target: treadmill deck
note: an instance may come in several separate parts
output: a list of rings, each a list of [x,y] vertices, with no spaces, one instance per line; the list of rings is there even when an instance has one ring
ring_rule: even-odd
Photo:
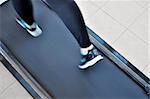
[[[93,67],[89,68],[86,70],[82,70],[78,69],[78,65],[80,61],[79,47],[75,39],[56,13],[49,9],[44,3],[39,0],[33,0],[35,16],[35,19],[42,29],[43,30],[43,34],[37,38],[34,38],[28,34],[25,30],[16,23],[15,18],[16,14],[12,6],[10,1],[0,7],[0,39],[9,49],[17,59],[35,79],[48,93],[52,94],[55,98],[62,99],[148,99],[148,97],[140,87],[126,75],[111,61],[107,57],[101,53],[104,57],[104,60],[100,61]]]

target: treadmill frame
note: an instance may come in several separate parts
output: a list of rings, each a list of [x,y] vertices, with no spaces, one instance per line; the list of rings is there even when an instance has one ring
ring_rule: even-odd
[[[53,98],[53,95],[45,91],[40,85],[24,67],[15,57],[3,42],[0,39],[0,60],[4,65],[14,76],[23,86],[29,93],[33,98],[37,98],[37,94],[35,97],[35,93],[37,93],[38,94],[40,98],[45,99],[49,99]],[[116,63],[118,67],[130,77],[139,85],[144,89],[148,96],[149,95],[150,97],[150,79],[147,77],[141,72],[133,65],[126,59],[114,49],[101,38],[95,33],[90,29],[87,27],[88,32],[89,30],[89,36],[92,43],[100,50],[111,60],[115,63]],[[49,7],[48,2],[47,4],[46,0],[40,0],[44,3]],[[7,66],[10,65],[12,66]]]
[[[40,97],[42,99],[52,99],[53,96],[49,93],[46,92],[44,88],[42,88],[42,87],[24,67],[16,58],[6,46],[5,44],[4,46],[4,42],[3,44],[1,40],[0,43],[0,60],[3,64],[8,70],[21,84],[28,92],[33,98],[38,99]],[[36,93],[37,95],[34,94]],[[37,96],[38,94],[38,98]]]
[[[150,79],[139,70],[125,58],[119,53],[108,44],[101,38],[96,34],[96,33],[92,32],[89,34],[91,42],[100,50],[111,60],[115,63],[117,64],[117,66],[131,78],[146,91],[147,94],[150,95]],[[91,31],[93,30],[88,29]]]

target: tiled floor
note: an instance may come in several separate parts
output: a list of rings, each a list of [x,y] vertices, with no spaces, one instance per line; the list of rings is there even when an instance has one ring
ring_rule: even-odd
[[[83,14],[86,24],[108,43],[119,52],[141,71],[150,78],[150,28],[148,28],[149,22],[150,24],[150,19],[148,21],[148,16],[150,17],[150,4],[148,5],[150,1],[150,0],[101,0],[76,0],[76,1],[80,8]],[[15,79],[0,62],[0,99],[23,99],[25,96],[25,99],[31,99],[31,97],[25,90]],[[4,0],[0,0],[0,4],[2,1],[6,1]]]
[[[122,0],[124,1],[118,0],[76,0],[76,1],[80,8],[85,18],[86,25],[88,26],[94,31],[108,43],[120,53],[134,65],[146,75],[150,78],[150,52],[148,52],[150,49],[150,31],[148,31],[148,15],[150,18],[150,5],[148,5],[150,1],[150,0]],[[91,6],[94,9],[90,9]]]
[[[4,65],[0,62],[0,99],[33,99],[30,95],[22,86],[12,75],[5,67],[6,66],[2,66]]]

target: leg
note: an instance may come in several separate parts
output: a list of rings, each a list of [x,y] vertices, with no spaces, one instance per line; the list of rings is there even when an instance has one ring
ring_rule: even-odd
[[[53,10],[58,14],[68,28],[74,36],[78,42],[81,48],[81,55],[82,57],[81,62],[79,66],[80,69],[84,69],[90,66],[92,66],[97,62],[102,59],[103,59],[103,58],[94,47],[91,43],[89,39],[88,32],[87,32],[83,17],[82,16],[82,15],[78,7],[74,1],[72,0],[47,0],[47,1],[50,5]]]
[[[30,25],[32,25],[34,21],[33,12],[33,8],[31,0],[12,0],[13,7],[14,7],[16,11],[23,20]]]
[[[18,14],[21,18],[17,18],[16,21],[24,28],[28,31],[28,34],[29,32],[32,36],[36,37],[40,35],[41,33],[42,35],[42,30],[40,28],[35,22],[33,14],[33,6],[31,0],[12,0],[12,2],[13,6]]]
[[[78,42],[81,48],[86,48],[90,46],[91,44],[86,28],[84,21],[84,20],[80,11],[78,7],[74,1],[72,0],[47,0],[47,1],[50,5],[53,10],[58,14],[68,28],[72,33]]]

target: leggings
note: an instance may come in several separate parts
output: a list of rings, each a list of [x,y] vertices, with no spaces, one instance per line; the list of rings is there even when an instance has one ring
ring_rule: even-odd
[[[81,48],[85,48],[90,46],[91,44],[85,24],[84,20],[80,11],[77,5],[74,1],[75,0],[47,0],[47,1],[49,4],[52,10],[56,12],[57,14],[62,20],[67,27],[71,32],[76,39]],[[12,0],[13,7],[14,7],[16,11],[22,19],[30,25],[35,21],[34,19],[33,10],[33,6],[31,0]]]

